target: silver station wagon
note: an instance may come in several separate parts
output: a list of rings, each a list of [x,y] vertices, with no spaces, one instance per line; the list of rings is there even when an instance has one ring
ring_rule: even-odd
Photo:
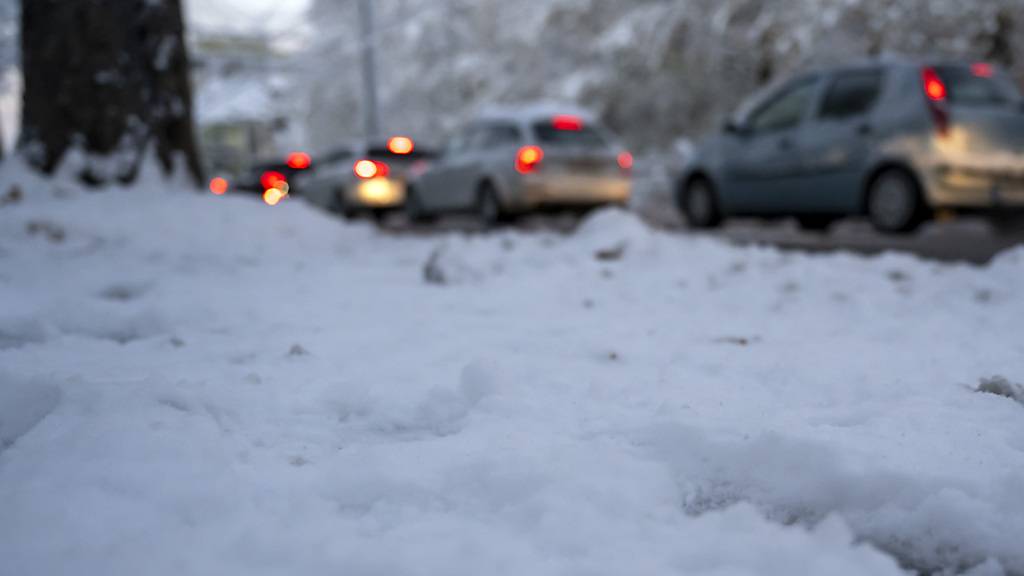
[[[990,64],[935,61],[886,60],[803,74],[753,97],[717,134],[702,144],[683,172],[677,191],[677,202],[689,225],[699,228],[713,227],[732,216],[778,217],[794,215],[805,228],[822,229],[843,216],[866,215],[877,229],[886,232],[910,232],[937,213],[981,212],[1000,222],[1016,222],[1024,205],[1024,108],[1018,87],[1005,72]]]
[[[406,211],[412,221],[421,221],[435,215],[451,212],[475,212],[485,224],[492,224],[531,212],[554,210],[579,210],[606,205],[625,205],[630,199],[633,158],[601,124],[586,114],[554,112],[545,107],[525,107],[491,111],[465,126],[450,142],[440,157],[422,173],[411,177],[406,200]]]

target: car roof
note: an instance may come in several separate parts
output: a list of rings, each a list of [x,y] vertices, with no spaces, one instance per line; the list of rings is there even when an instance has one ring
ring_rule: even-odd
[[[413,140],[417,149],[421,149],[428,152],[437,148],[425,139],[421,139],[405,134],[397,133],[384,137],[375,137],[367,139],[363,139],[355,138],[347,140],[341,140],[330,146],[324,148],[314,155],[314,157],[321,157],[345,154],[350,155],[361,155],[366,153],[371,150],[386,148],[391,138],[402,136],[408,137]]]
[[[522,122],[534,122],[546,120],[558,115],[568,115],[577,116],[587,123],[597,123],[598,119],[596,115],[586,109],[574,104],[551,102],[538,102],[532,103],[509,105],[493,105],[482,109],[473,120],[477,122],[493,122],[500,121],[517,123]]]
[[[805,74],[822,74],[829,75],[842,72],[861,70],[869,68],[914,68],[944,66],[969,66],[976,62],[966,59],[940,55],[932,56],[913,56],[901,54],[887,53],[873,57],[857,59],[838,64],[817,67],[807,70]],[[802,77],[804,74],[796,74],[790,78]]]

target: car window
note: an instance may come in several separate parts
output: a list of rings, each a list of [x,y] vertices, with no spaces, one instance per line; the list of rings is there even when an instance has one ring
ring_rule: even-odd
[[[999,71],[987,65],[976,65],[975,67],[961,66],[937,66],[936,71],[947,88],[949,101],[954,104],[968,106],[1000,106],[1017,102],[1020,98],[1020,94],[1012,82],[1007,80]]]
[[[882,72],[878,70],[870,70],[844,73],[835,78],[825,95],[819,115],[822,119],[846,119],[864,115],[872,109],[878,100],[881,93],[883,78]]]
[[[493,148],[517,145],[521,143],[521,136],[517,127],[510,124],[494,124],[486,127],[482,136],[482,140],[481,145],[485,148]]]
[[[584,125],[569,129],[557,127],[553,122],[543,122],[534,124],[533,129],[539,143],[544,145],[561,146],[596,149],[606,147],[607,143],[599,131],[592,126]]]
[[[411,152],[404,154],[397,154],[393,152],[386,146],[376,146],[368,149],[366,156],[372,159],[393,162],[414,161],[422,159],[431,159],[437,155],[431,150],[418,147]]]
[[[812,101],[817,83],[817,79],[809,78],[792,84],[782,90],[779,94],[753,113],[749,120],[749,126],[756,132],[768,132],[792,128],[799,125]]]
[[[450,139],[445,149],[445,155],[460,154],[466,152],[472,145],[472,141],[478,130],[476,126],[469,126],[460,131]]]

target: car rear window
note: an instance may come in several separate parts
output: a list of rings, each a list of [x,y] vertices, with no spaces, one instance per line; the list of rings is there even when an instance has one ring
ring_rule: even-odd
[[[1011,81],[998,71],[986,65],[977,65],[973,66],[941,66],[934,69],[946,86],[949,100],[952,104],[968,106],[1003,106],[1018,102],[1020,98],[1020,93]]]
[[[436,157],[437,155],[434,151],[417,147],[411,153],[401,155],[393,153],[385,146],[383,147],[373,147],[369,149],[367,155],[372,159],[382,160],[390,162],[412,161],[424,159],[431,159]]]
[[[584,125],[577,128],[569,129],[556,127],[553,122],[541,122],[534,125],[533,129],[539,142],[544,145],[584,148],[602,148],[607,146],[607,142],[598,130],[591,126]]]

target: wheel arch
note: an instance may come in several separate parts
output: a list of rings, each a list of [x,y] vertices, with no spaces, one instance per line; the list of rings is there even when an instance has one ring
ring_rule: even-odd
[[[507,207],[508,201],[503,192],[504,188],[501,184],[500,179],[490,174],[485,174],[480,177],[474,189],[474,198],[478,199],[483,192],[488,189],[493,191],[496,199],[502,208]]]
[[[879,161],[867,172],[860,186],[859,212],[862,216],[868,213],[868,205],[871,188],[879,178],[888,171],[895,170],[902,172],[908,176],[914,184],[922,205],[928,206],[928,201],[923,179],[918,171],[908,162],[902,159],[894,158],[888,158]]]
[[[709,184],[717,202],[719,208],[721,211],[721,202],[720,191],[715,179],[711,176],[710,172],[702,167],[696,167],[682,175],[677,181],[675,193],[675,201],[678,208],[683,211],[685,204],[685,196],[690,186],[695,182],[703,180]]]

